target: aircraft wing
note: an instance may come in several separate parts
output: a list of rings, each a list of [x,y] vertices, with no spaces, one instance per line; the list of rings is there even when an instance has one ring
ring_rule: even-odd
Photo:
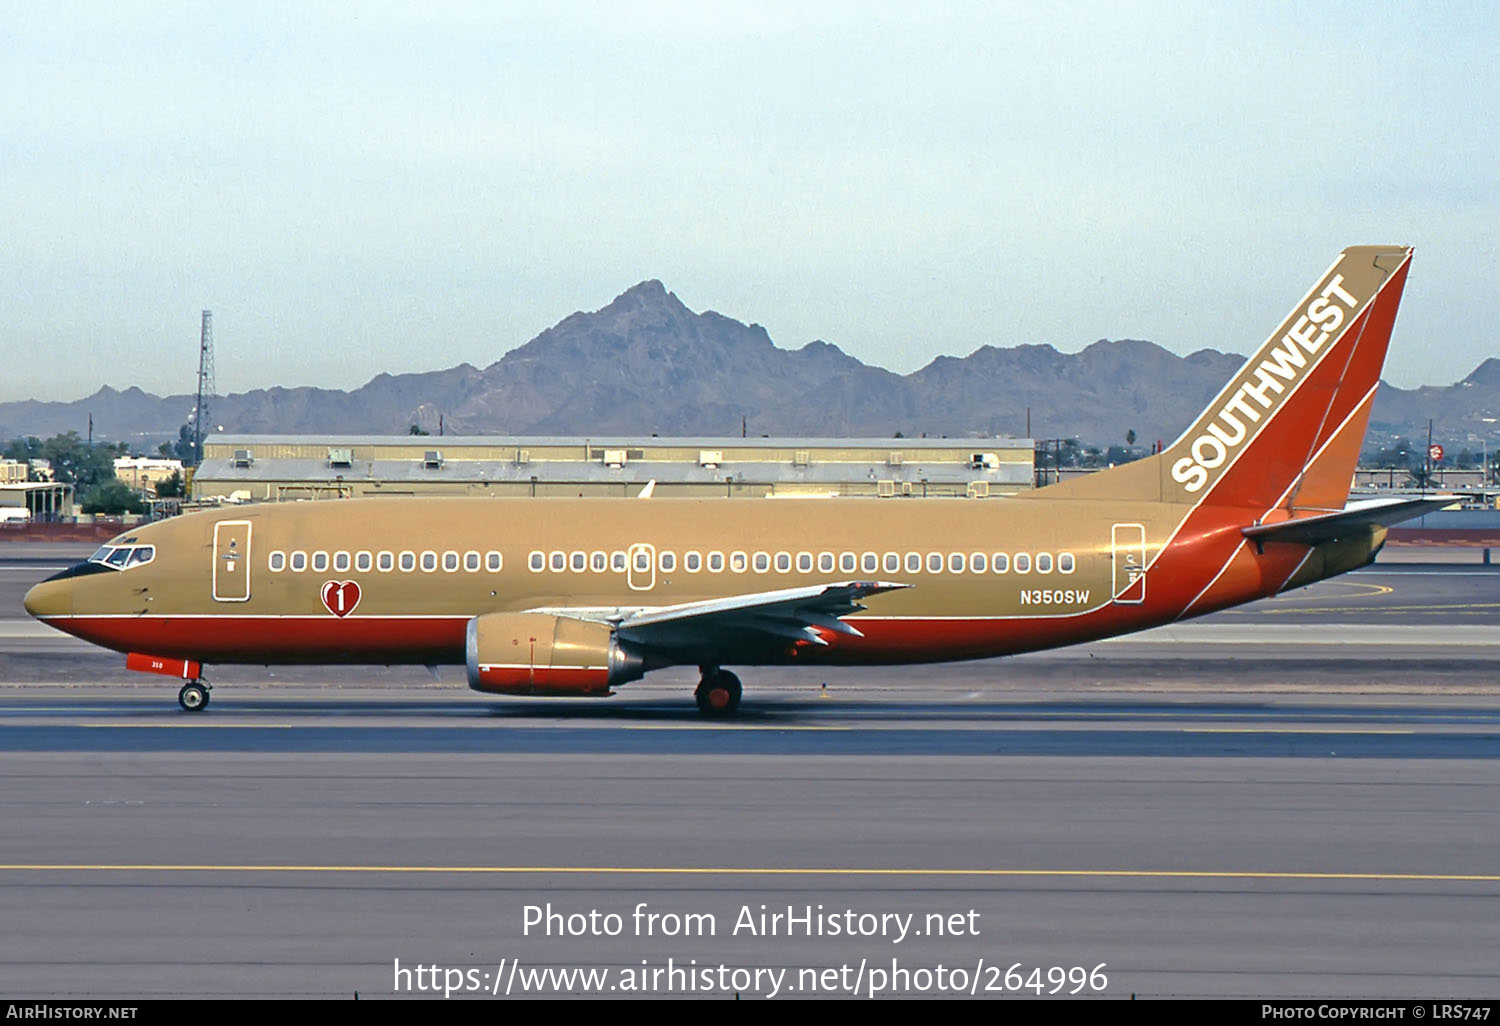
[[[859,630],[839,618],[866,608],[859,600],[875,594],[910,586],[898,583],[874,581],[850,581],[754,593],[724,598],[644,609],[627,615],[616,625],[619,636],[649,646],[673,646],[708,635],[756,633],[826,646],[817,629],[859,637]]]
[[[1355,502],[1340,511],[1244,528],[1242,534],[1256,542],[1287,542],[1305,544],[1317,544],[1347,537],[1354,531],[1374,526],[1390,526],[1462,500],[1461,495],[1440,495],[1417,498],[1379,498]]]

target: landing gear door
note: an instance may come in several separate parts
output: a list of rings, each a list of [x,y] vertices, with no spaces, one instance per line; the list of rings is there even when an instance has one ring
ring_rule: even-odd
[[[221,602],[244,602],[250,598],[251,524],[247,521],[220,521],[214,528],[214,561],[212,578],[213,598]]]
[[[1146,590],[1146,551],[1144,526],[1140,524],[1115,524],[1112,528],[1112,587],[1113,601],[1118,604],[1140,604],[1144,602]]]

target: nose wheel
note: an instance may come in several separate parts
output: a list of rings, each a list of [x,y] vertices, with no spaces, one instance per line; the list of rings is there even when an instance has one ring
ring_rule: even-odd
[[[187,712],[199,712],[208,705],[210,698],[210,686],[201,681],[190,681],[181,688],[178,698],[181,709]]]
[[[695,692],[695,697],[700,712],[706,716],[719,717],[730,717],[735,715],[739,709],[742,692],[741,682],[733,673],[716,668],[703,668],[703,675]]]

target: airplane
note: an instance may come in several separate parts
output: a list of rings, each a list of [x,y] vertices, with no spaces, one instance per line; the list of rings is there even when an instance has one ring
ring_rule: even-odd
[[[1151,457],[999,500],[856,501],[635,498],[381,498],[261,505],[192,514],[128,530],[84,561],[34,586],[23,600],[28,613],[53,627],[125,654],[127,667],[181,678],[180,708],[199,713],[210,700],[205,664],[464,664],[470,688],[487,694],[600,697],[652,670],[680,664],[701,668],[695,699],[706,716],[732,716],[741,706],[742,684],[728,666],[917,664],[1005,656],[1126,634],[1278,594],[1372,563],[1391,525],[1454,501],[1453,495],[1346,502],[1413,252],[1402,245],[1346,248],[1181,437]]]

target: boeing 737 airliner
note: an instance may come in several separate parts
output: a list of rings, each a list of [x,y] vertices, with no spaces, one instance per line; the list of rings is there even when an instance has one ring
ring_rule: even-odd
[[[126,654],[128,666],[183,678],[180,705],[195,712],[209,701],[205,663],[465,664],[472,689],[511,695],[602,695],[659,667],[694,664],[702,670],[696,701],[705,714],[730,715],[740,706],[741,684],[727,666],[778,664],[897,664],[995,657],[1124,634],[1277,594],[1368,564],[1382,545],[1388,526],[1453,499],[1384,499],[1345,506],[1411,258],[1407,247],[1359,246],[1346,249],[1186,432],[1161,454],[1011,498],[982,500],[755,501],[740,499],[376,499],[259,505],[190,515],[125,532],[87,560],[32,588],[26,610],[53,627]]]

